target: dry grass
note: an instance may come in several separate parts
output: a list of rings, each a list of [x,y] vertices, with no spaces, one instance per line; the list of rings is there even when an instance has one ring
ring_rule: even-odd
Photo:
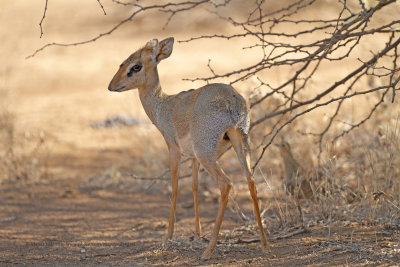
[[[319,169],[315,168],[313,172],[321,174],[319,186],[315,191],[315,200],[300,200],[304,214],[306,226],[313,226],[317,224],[325,225],[330,228],[336,222],[358,223],[365,225],[379,227],[383,226],[389,229],[399,230],[400,220],[400,182],[399,178],[400,168],[400,140],[398,119],[389,119],[387,126],[381,126],[375,133],[368,132],[368,125],[355,131],[341,140],[341,145],[335,148],[337,152],[329,151],[330,157],[323,159]],[[271,187],[267,177],[263,174],[265,179],[268,198],[272,204],[264,210],[266,223],[271,231],[288,231],[294,227],[300,225],[300,218],[296,206],[296,201],[291,196],[283,194],[280,187]],[[294,145],[294,151],[300,162],[305,161],[304,157],[299,157],[301,149],[297,149]],[[382,120],[382,116],[376,119]],[[317,151],[316,145],[313,151]]]
[[[394,119],[390,124],[382,129],[379,129],[374,138],[369,138],[365,137],[354,144],[358,149],[354,150],[350,158],[350,162],[354,162],[349,169],[347,176],[352,177],[355,184],[355,190],[359,191],[364,196],[361,202],[355,204],[355,208],[351,215],[356,217],[369,223],[377,223],[398,227],[400,220],[399,196],[400,184],[399,176],[400,172],[400,145],[399,130],[398,119]]]
[[[39,161],[39,152],[40,154],[45,142],[45,138],[43,133],[39,133],[38,135],[33,134],[27,129],[21,130],[17,128],[17,120],[16,116],[10,108],[8,104],[10,97],[4,89],[0,91],[0,174],[0,184],[4,182],[29,181],[39,180],[43,173],[42,169],[46,165]]]

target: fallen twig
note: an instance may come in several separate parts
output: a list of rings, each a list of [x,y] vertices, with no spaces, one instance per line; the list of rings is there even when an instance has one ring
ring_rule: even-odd
[[[309,233],[312,231],[309,228],[305,227],[295,231],[291,232],[286,234],[268,238],[270,241],[283,239],[295,236],[296,235],[305,233]]]
[[[312,231],[308,228],[306,227],[286,234],[268,238],[269,241],[273,241],[288,238],[299,234],[308,233]],[[239,238],[234,242],[230,244],[239,244],[243,243],[244,244],[255,243],[260,242],[260,238],[245,239],[241,239]]]
[[[166,181],[170,179],[169,173],[169,169],[166,169],[163,173],[157,176],[139,176],[135,174],[131,173],[123,173],[123,176],[126,176],[134,179],[143,180],[153,181],[155,180]],[[189,174],[180,175],[178,178],[181,179],[189,177],[191,177],[191,173]]]
[[[310,233],[311,231],[309,228],[305,227],[300,229],[286,234],[273,237],[267,237],[268,241],[273,241],[288,238],[293,237],[293,236],[305,233]],[[217,244],[245,244],[256,243],[260,242],[260,237],[248,239],[242,239],[239,237],[238,239],[232,242],[233,241],[218,241]],[[206,237],[204,236],[200,238],[203,240],[209,242],[209,239]]]

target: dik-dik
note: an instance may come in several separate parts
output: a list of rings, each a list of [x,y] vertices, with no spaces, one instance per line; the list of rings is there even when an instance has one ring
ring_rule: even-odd
[[[172,239],[173,236],[178,185],[178,172],[181,156],[189,157],[193,160],[192,186],[195,214],[195,234],[200,237],[201,231],[197,192],[198,188],[198,173],[200,164],[216,179],[221,195],[215,224],[210,241],[201,258],[203,260],[209,259],[216,246],[218,236],[232,184],[217,162],[219,155],[232,145],[245,172],[253,203],[263,248],[268,248],[268,243],[263,228],[259,210],[257,195],[253,177],[250,168],[249,129],[250,124],[249,109],[244,99],[232,86],[225,84],[210,84],[195,90],[185,91],[175,95],[167,95],[162,91],[157,70],[157,65],[171,54],[174,40],[173,38],[168,38],[160,42],[156,39],[150,40],[146,45],[129,56],[120,66],[108,87],[110,91],[120,92],[138,88],[141,102],[146,113],[152,122],[162,134],[168,146],[172,188],[171,204],[167,239]]]

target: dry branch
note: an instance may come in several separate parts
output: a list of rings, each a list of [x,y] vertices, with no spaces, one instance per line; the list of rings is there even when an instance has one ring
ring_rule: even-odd
[[[47,10],[48,0],[45,0],[45,5],[43,15],[39,24],[40,30],[40,38],[42,38],[43,32],[42,24],[45,18]]]
[[[117,23],[117,24],[107,31],[103,32],[99,34],[93,38],[85,40],[79,42],[67,43],[58,43],[56,42],[48,43],[34,51],[32,54],[27,56],[26,59],[32,58],[45,49],[55,46],[64,47],[76,46],[81,45],[92,43],[103,37],[111,34],[118,29],[123,25],[131,21],[138,15],[144,12],[148,12],[151,10],[157,10],[160,12],[169,13],[171,14],[164,25],[165,28],[174,15],[181,12],[192,10],[199,6],[203,4],[210,3],[216,8],[217,8],[226,4],[229,3],[229,0],[225,0],[223,4],[218,5],[213,3],[213,1],[206,0],[192,1],[185,1],[176,3],[174,2],[168,2],[166,3],[162,1],[162,4],[148,5],[143,5],[139,4],[140,0],[135,3],[122,2],[117,0],[113,0],[114,3],[126,6],[130,6],[134,7],[133,12],[126,18]]]
[[[99,1],[101,0],[97,0],[104,14],[104,15],[108,15],[107,14],[101,2]]]

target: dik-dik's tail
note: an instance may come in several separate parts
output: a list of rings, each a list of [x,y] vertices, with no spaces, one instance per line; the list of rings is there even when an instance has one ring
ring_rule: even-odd
[[[229,108],[228,108],[230,116],[231,116],[232,124],[236,127],[241,131],[240,135],[246,135],[249,133],[250,125],[250,118],[249,109],[245,100],[242,96],[235,91],[234,90],[234,94],[233,94],[231,99],[229,99]]]
[[[247,133],[243,132],[241,128],[231,127],[230,127],[226,133],[229,138],[234,149],[241,164],[245,171],[247,176],[251,176],[250,165],[250,150],[249,137]]]

